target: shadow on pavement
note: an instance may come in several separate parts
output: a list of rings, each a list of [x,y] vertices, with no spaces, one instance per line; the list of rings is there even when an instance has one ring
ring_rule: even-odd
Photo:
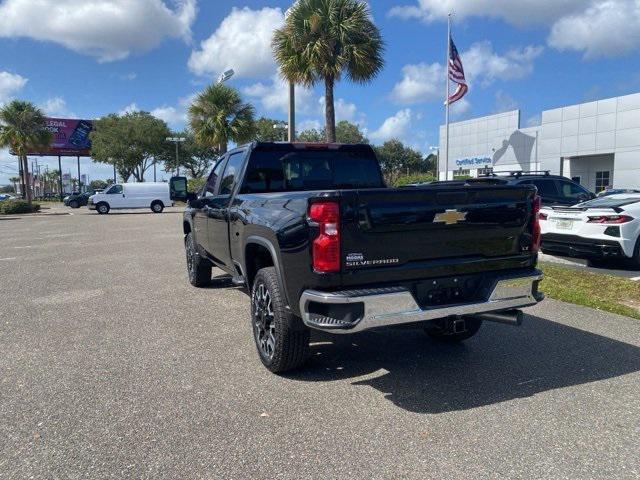
[[[430,339],[419,329],[396,329],[345,336],[316,334],[312,338],[312,359],[302,370],[288,375],[293,380],[319,382],[356,378],[383,369],[387,372],[373,378],[357,381],[352,384],[370,386],[385,394],[386,398],[405,410],[418,413],[437,413],[469,409],[534,395],[540,392],[612,378],[640,370],[640,348],[615,340],[533,316],[527,316],[522,327],[517,328],[485,323],[478,335],[463,345],[444,345]]]

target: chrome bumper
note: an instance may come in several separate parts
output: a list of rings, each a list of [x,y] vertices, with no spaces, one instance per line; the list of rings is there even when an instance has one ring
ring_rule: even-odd
[[[484,301],[443,306],[421,309],[411,292],[403,287],[392,287],[351,291],[325,292],[313,290],[304,290],[300,300],[300,310],[304,324],[312,328],[339,333],[353,333],[373,328],[440,319],[453,316],[462,316],[490,312],[511,310],[534,305],[544,297],[533,288],[543,277],[542,272],[536,270],[527,276],[503,277],[496,280],[489,296]],[[309,307],[312,302],[323,304],[363,304],[363,313],[358,320],[349,323],[311,313]]]

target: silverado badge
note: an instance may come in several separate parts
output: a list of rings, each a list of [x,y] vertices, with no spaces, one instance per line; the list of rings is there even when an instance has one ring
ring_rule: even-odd
[[[433,222],[436,223],[444,223],[448,225],[456,224],[462,221],[466,220],[467,212],[460,212],[455,209],[449,209],[443,213],[439,213],[435,215]]]

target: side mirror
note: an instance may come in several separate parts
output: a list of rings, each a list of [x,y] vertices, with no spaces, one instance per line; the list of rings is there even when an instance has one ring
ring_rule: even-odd
[[[171,200],[175,200],[186,201],[189,199],[189,193],[187,187],[187,177],[172,177],[169,181],[170,196]]]

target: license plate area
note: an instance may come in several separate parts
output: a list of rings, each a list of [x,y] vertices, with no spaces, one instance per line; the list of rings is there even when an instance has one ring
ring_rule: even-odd
[[[418,282],[415,287],[415,296],[420,307],[424,309],[429,307],[472,302],[480,299],[482,295],[482,280],[480,276],[460,276],[456,277],[443,278]]]
[[[573,228],[574,220],[570,219],[557,219],[556,221],[555,219],[556,228],[560,230],[570,230]]]

